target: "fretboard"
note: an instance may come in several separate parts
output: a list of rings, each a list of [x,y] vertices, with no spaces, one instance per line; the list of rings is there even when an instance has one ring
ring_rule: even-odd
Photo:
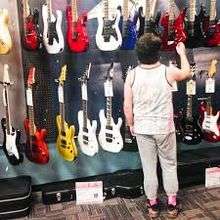
[[[128,10],[128,0],[124,0],[123,3],[123,18],[125,21],[128,20],[129,15]]]
[[[28,112],[29,126],[29,134],[30,136],[34,136],[35,132],[34,116],[34,107],[33,106],[29,106],[28,104]]]
[[[60,103],[59,101],[59,110],[61,117],[61,132],[65,132],[65,126],[64,124],[65,120],[65,104],[64,103]]]
[[[211,97],[210,95],[207,99],[207,105],[206,110],[208,115],[212,115],[212,102]]]
[[[86,128],[87,128],[87,120],[88,116],[87,107],[87,100],[82,100],[82,104],[83,114],[83,127]]]
[[[189,0],[189,6],[188,15],[188,19],[190,22],[194,22],[195,21],[196,7],[196,0]]]
[[[150,9],[151,7],[150,0],[146,0],[145,3],[146,4],[145,7],[145,20],[148,21],[150,20],[151,15],[150,14],[151,10]]]
[[[53,0],[47,0],[48,12],[48,22],[50,23],[51,22],[52,12],[52,2],[51,1]]]
[[[192,102],[193,96],[192,95],[188,95],[187,102],[187,108],[186,115],[189,120],[192,119]]]
[[[210,0],[210,20],[211,22],[215,21],[216,17],[217,10],[216,12],[217,9],[216,6],[216,0]]]
[[[107,20],[109,17],[109,9],[108,0],[103,0],[104,8],[104,18]]]
[[[107,126],[111,126],[112,111],[112,97],[107,97],[106,100],[106,114],[107,122]]]
[[[72,3],[71,7],[72,13],[72,19],[73,23],[77,22],[78,17],[77,8],[77,0],[73,0],[71,1]]]
[[[7,134],[10,134],[11,123],[10,114],[10,110],[8,95],[8,89],[6,85],[4,88],[4,96],[6,107],[5,105],[6,113],[6,130]]]

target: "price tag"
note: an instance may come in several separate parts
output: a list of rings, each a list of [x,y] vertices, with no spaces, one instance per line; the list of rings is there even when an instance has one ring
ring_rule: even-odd
[[[209,188],[214,187],[220,187],[220,167],[214,167],[210,168],[206,168],[205,173],[205,186]]]
[[[5,98],[6,94],[6,90],[4,88],[3,91],[3,105],[6,107],[7,106],[6,97]]]
[[[33,106],[33,100],[32,91],[29,87],[26,91],[26,101],[28,106]]]
[[[215,93],[215,79],[211,78],[207,78],[209,79],[206,79],[205,88],[205,92],[208,93]]]
[[[187,81],[187,85],[186,83],[187,89],[186,88],[187,91],[187,95],[195,95],[196,93],[196,81],[191,79],[192,80]]]
[[[87,101],[88,99],[87,91],[87,87],[85,83],[83,83],[81,87],[82,97],[83,100]]]
[[[104,84],[105,93],[105,97],[113,97],[113,86],[112,81],[106,81]]]
[[[174,92],[178,91],[178,89],[177,82],[175,80],[173,84],[172,85],[172,89],[171,87],[172,92]]]
[[[60,103],[64,103],[64,94],[63,87],[60,85],[59,84],[58,91],[58,98]]]
[[[76,204],[92,204],[103,203],[103,182],[101,181],[97,181],[95,182],[76,182],[75,186],[76,188]]]

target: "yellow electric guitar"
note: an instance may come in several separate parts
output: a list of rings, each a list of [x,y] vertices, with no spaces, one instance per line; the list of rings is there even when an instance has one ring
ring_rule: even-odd
[[[59,79],[55,81],[59,83],[58,89],[59,105],[59,115],[57,115],[56,119],[58,134],[56,145],[58,151],[63,158],[68,161],[73,161],[76,157],[78,154],[76,146],[74,139],[75,132],[75,128],[73,125],[69,126],[65,120],[65,111],[64,92],[64,83],[66,79],[67,66],[66,65],[62,67]]]
[[[8,25],[9,18],[8,11],[7,9],[0,9],[0,54],[6,54],[11,50],[12,46],[12,40],[9,32]]]

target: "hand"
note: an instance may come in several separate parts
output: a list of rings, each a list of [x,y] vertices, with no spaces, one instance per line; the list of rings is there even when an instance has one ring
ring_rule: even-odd
[[[135,135],[133,126],[129,126],[130,132],[132,136],[136,136]]]
[[[186,50],[185,46],[183,42],[179,42],[176,47],[176,50],[179,55],[185,55],[186,54]]]

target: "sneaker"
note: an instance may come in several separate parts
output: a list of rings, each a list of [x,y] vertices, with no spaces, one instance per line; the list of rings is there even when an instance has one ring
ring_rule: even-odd
[[[178,215],[180,211],[179,207],[177,206],[179,205],[175,205],[175,206],[171,204],[169,204],[167,205],[167,209],[168,217],[171,218],[176,218]]]
[[[150,218],[157,218],[159,215],[159,203],[157,200],[157,203],[153,205],[150,204],[149,200],[147,200],[147,202],[148,214]]]

